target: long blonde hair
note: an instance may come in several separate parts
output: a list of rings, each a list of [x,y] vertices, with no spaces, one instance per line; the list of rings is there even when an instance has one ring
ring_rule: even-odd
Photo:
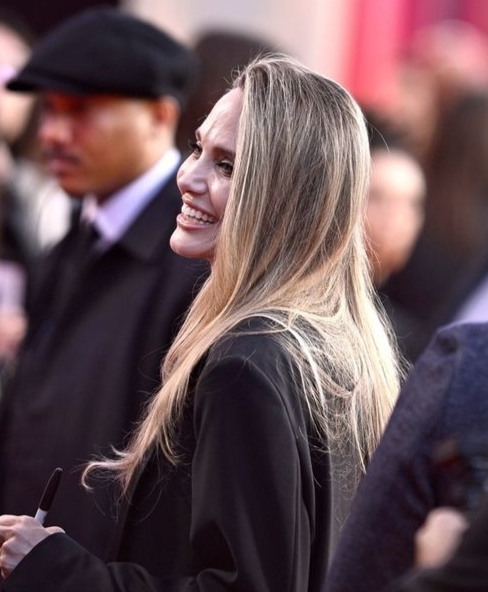
[[[361,462],[367,459],[375,447],[398,392],[398,376],[396,359],[384,320],[376,310],[363,241],[362,221],[370,167],[368,139],[363,115],[352,97],[338,84],[310,70],[287,56],[273,55],[254,60],[236,79],[233,87],[243,89],[243,103],[238,132],[236,156],[230,194],[221,227],[210,276],[196,298],[162,366],[162,387],[152,400],[128,449],[118,453],[116,459],[91,463],[87,469],[104,468],[116,471],[124,489],[148,452],[158,446],[172,463],[178,461],[175,447],[177,428],[187,401],[190,375],[212,346],[242,320],[257,316],[271,319],[277,337],[296,362],[298,386],[310,410],[311,418],[327,442],[352,442]]]

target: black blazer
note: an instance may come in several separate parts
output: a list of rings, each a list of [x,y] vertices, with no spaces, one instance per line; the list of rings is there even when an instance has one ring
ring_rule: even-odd
[[[295,390],[290,358],[271,336],[239,334],[226,338],[212,350],[197,376],[180,432],[181,463],[173,469],[157,455],[153,456],[136,482],[132,495],[132,503],[121,510],[112,563],[107,565],[88,553],[65,534],[52,535],[37,546],[21,563],[6,582],[5,591],[18,592],[32,588],[39,592],[174,592],[188,590],[215,592],[318,592],[323,581],[338,519],[339,495],[345,500],[351,488],[343,480],[344,466],[329,453],[319,448],[301,394]],[[252,330],[260,329],[253,322]]]
[[[201,263],[184,259],[171,252],[169,241],[182,201],[173,177],[144,209],[119,242],[97,258],[92,258],[77,274],[70,298],[60,302],[57,293],[59,281],[71,270],[73,231],[39,263],[33,274],[28,309],[30,326],[15,374],[1,402],[0,428],[0,509],[2,513],[33,514],[46,480],[54,467],[59,466],[65,470],[58,497],[49,518],[98,555],[105,557],[114,527],[110,494],[101,487],[91,496],[79,486],[81,468],[92,455],[110,452],[110,444],[121,447],[139,414],[142,405],[159,386],[161,361],[194,294],[196,282],[206,270]]]

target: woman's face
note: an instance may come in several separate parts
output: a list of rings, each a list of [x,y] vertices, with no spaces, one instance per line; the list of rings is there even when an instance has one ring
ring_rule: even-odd
[[[177,253],[185,257],[206,259],[212,261],[222,219],[229,195],[235,157],[237,129],[242,108],[242,90],[234,89],[222,97],[216,104],[202,125],[196,132],[196,139],[192,146],[192,152],[179,169],[177,180],[183,201],[183,207],[177,218],[177,226],[170,240],[171,248]]]

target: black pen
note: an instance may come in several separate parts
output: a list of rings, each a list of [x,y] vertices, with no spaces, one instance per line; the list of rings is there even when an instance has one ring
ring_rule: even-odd
[[[58,489],[63,470],[58,467],[53,472],[45,488],[35,515],[36,520],[43,524],[46,517],[50,509],[56,493]]]

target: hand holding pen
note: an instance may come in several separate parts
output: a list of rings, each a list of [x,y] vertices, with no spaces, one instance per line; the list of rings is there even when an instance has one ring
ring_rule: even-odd
[[[52,534],[65,532],[60,528],[55,526],[46,528],[42,525],[50,508],[59,485],[62,470],[57,468],[50,477],[40,501],[35,517],[7,515],[0,516],[0,571],[3,578],[8,577],[12,571],[25,556],[38,544]]]

